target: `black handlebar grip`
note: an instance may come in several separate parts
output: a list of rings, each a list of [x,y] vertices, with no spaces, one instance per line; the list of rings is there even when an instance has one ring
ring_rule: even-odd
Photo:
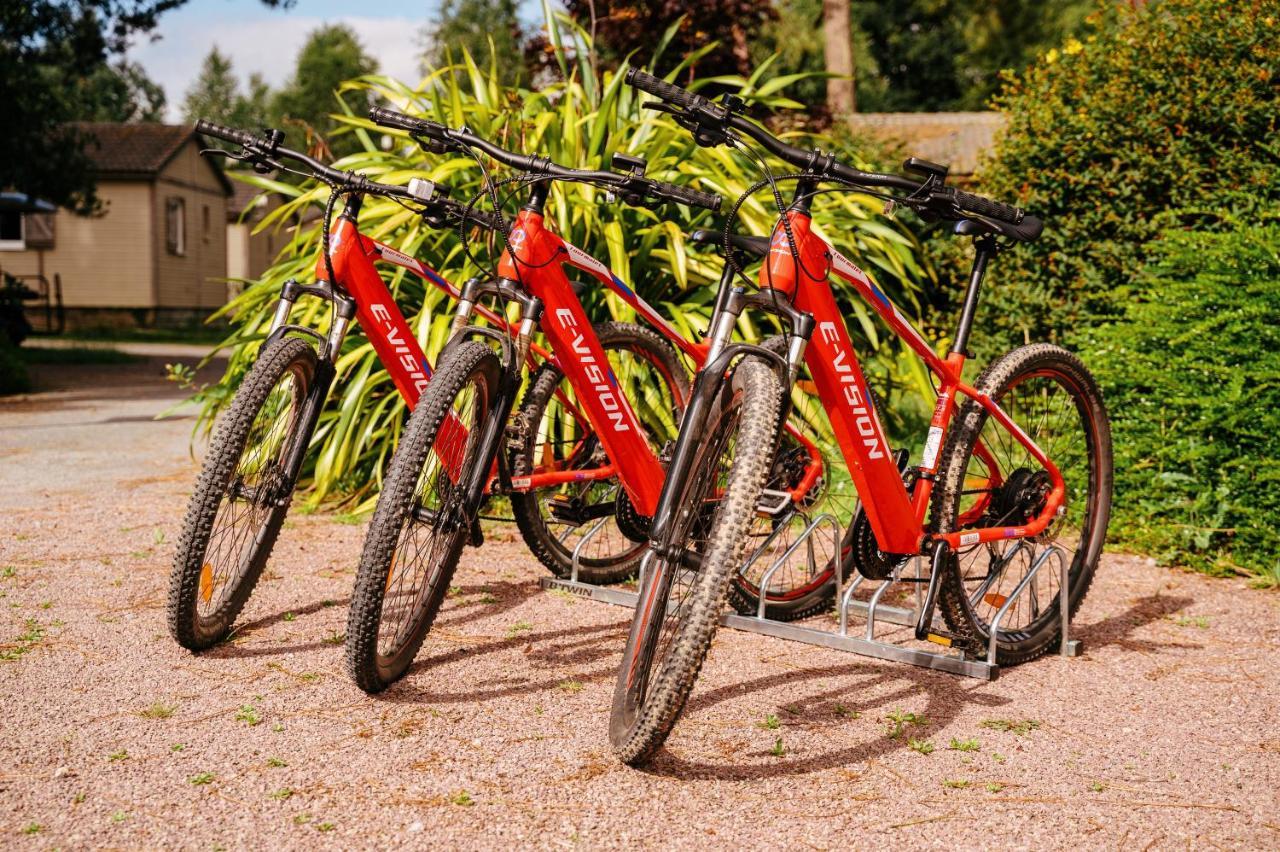
[[[717,213],[722,205],[723,198],[717,194],[703,192],[674,184],[655,181],[648,194],[662,199],[695,207],[700,207]]]
[[[438,138],[447,132],[448,128],[436,122],[407,115],[396,111],[381,107],[372,107],[369,112],[369,118],[376,124],[380,126],[404,130],[413,133],[419,133]]]
[[[637,68],[630,68],[627,72],[625,80],[631,86],[665,101],[686,108],[692,108],[700,105],[707,100],[702,97],[641,70]]]
[[[1017,207],[999,202],[974,194],[957,189],[954,194],[954,200],[958,207],[965,211],[1013,225],[1017,225],[1021,223],[1025,215],[1024,211]]]
[[[215,137],[235,144],[244,145],[251,144],[255,138],[253,134],[232,128],[226,127],[201,119],[195,123],[195,132],[201,135]]]

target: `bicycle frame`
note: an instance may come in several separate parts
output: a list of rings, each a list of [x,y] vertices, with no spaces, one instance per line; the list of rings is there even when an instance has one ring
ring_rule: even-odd
[[[923,530],[940,454],[960,394],[975,400],[1049,472],[1052,488],[1042,511],[1025,525],[974,529],[933,536],[955,548],[991,541],[1022,538],[1040,533],[1056,517],[1065,497],[1065,483],[1057,466],[995,402],[961,379],[966,353],[952,350],[945,359],[938,356],[913,326],[861,269],[812,232],[809,212],[794,207],[785,214],[795,241],[800,263],[793,257],[782,221],[776,224],[769,257],[758,275],[762,291],[776,290],[791,298],[797,310],[814,318],[816,330],[803,354],[880,548],[888,553],[913,554],[921,552],[925,537]],[[832,291],[828,275],[832,273],[853,285],[854,289],[940,380],[939,395],[931,420],[914,494],[909,493],[895,464],[858,359]],[[975,281],[980,281],[986,260],[975,269]],[[966,514],[976,521],[982,506]]]

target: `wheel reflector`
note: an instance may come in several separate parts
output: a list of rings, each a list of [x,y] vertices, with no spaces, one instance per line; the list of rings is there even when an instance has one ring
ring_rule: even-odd
[[[207,604],[211,599],[213,590],[213,571],[211,563],[206,562],[203,566],[201,571],[199,583],[199,593],[200,599]]]
[[[1008,600],[1007,596],[995,593],[989,593],[983,596],[983,599],[986,603],[995,608],[998,609],[1004,605]]]

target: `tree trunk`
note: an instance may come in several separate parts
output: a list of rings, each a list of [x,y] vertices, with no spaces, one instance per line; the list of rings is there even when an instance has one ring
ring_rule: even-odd
[[[854,69],[850,22],[850,0],[823,0],[823,27],[826,70],[839,76],[827,80],[827,106],[834,117],[848,116],[856,110]]]

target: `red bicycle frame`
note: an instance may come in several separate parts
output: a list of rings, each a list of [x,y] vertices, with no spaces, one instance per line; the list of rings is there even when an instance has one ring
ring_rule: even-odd
[[[810,214],[793,208],[785,214],[796,246],[797,263],[781,220],[775,228],[769,255],[757,278],[763,290],[773,288],[790,296],[796,309],[815,318],[815,330],[804,357],[880,548],[889,553],[919,553],[924,539],[924,524],[940,454],[960,393],[976,401],[1005,429],[1049,472],[1052,488],[1042,512],[1022,526],[986,527],[934,536],[954,548],[1003,539],[1015,539],[1039,534],[1055,517],[1066,493],[1062,474],[1039,446],[992,400],[961,379],[966,357],[962,352],[952,352],[944,359],[938,356],[921,335],[861,269],[812,232]],[[853,285],[856,291],[939,379],[940,387],[924,449],[914,494],[909,494],[894,460],[849,335],[831,289],[830,272]],[[980,443],[978,453],[987,458],[994,477],[1000,476],[984,447]],[[965,515],[975,521],[981,514],[981,506]]]

